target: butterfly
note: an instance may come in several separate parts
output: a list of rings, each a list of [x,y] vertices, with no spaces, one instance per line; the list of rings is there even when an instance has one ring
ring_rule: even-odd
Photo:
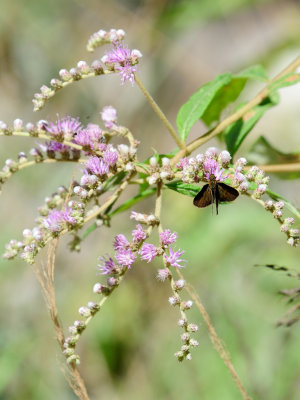
[[[216,212],[218,216],[218,207],[219,203],[225,202],[229,202],[234,200],[238,197],[239,193],[236,189],[222,182],[218,182],[214,174],[210,174],[208,184],[204,185],[199,193],[194,198],[193,203],[196,207],[202,208],[214,203],[215,201],[216,207]]]

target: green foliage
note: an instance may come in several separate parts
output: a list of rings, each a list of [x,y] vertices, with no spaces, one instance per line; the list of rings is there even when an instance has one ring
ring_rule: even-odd
[[[261,65],[255,65],[235,75],[228,73],[219,75],[212,81],[205,84],[196,92],[189,99],[179,110],[176,121],[180,138],[185,141],[191,129],[196,122],[201,118],[209,127],[214,122],[219,120],[221,113],[229,104],[237,99],[244,87],[246,83],[249,79],[254,79],[260,81],[265,81],[268,79],[265,71]]]
[[[253,164],[277,164],[299,162],[300,160],[300,150],[289,153],[286,153],[281,151],[273,146],[267,139],[262,136],[255,141],[247,155],[247,159]],[[298,179],[300,176],[300,172],[292,171],[282,172],[275,174],[282,179]]]
[[[166,187],[179,193],[187,196],[194,197],[195,197],[200,190],[200,187],[192,184],[189,184],[185,183],[181,180],[177,180],[170,183],[165,184]]]
[[[270,96],[238,120],[230,125],[228,127],[224,132],[224,137],[228,151],[230,152],[232,156],[236,153],[238,149],[244,140],[254,127],[266,111],[275,105],[279,103],[279,97],[277,94],[273,94],[273,96]],[[243,105],[241,105],[237,108],[239,108]]]

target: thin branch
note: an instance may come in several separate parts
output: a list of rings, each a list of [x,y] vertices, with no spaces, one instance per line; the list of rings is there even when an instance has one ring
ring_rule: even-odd
[[[138,76],[135,73],[135,80],[137,84],[146,98],[149,103],[154,111],[158,116],[162,122],[166,127],[175,141],[179,148],[185,150],[185,145],[180,139],[178,135],[168,119],[167,118],[161,109],[158,105],[144,86]]]
[[[300,64],[300,55],[290,64],[285,68],[276,76],[251,100],[245,105],[222,121],[214,128],[210,130],[200,137],[196,139],[186,146],[186,148],[178,152],[176,156],[172,159],[171,164],[174,165],[178,162],[180,158],[187,156],[199,147],[226,129],[230,125],[238,120],[269,96],[270,93],[269,86],[283,76],[295,70]]]
[[[288,163],[286,164],[276,164],[262,165],[258,165],[259,168],[266,172],[272,173],[289,172],[296,172],[300,171],[300,163]],[[246,170],[251,168],[251,166],[247,167],[245,167]]]
[[[215,329],[206,310],[204,306],[201,302],[198,295],[195,292],[191,285],[189,284],[185,285],[185,289],[194,301],[202,316],[207,327],[211,341],[217,352],[224,362],[230,373],[234,381],[244,400],[249,400],[251,399],[248,395],[241,381],[236,372],[231,360],[228,350],[223,345],[221,340],[217,334]],[[177,268],[177,273],[181,279],[184,279],[182,275]]]

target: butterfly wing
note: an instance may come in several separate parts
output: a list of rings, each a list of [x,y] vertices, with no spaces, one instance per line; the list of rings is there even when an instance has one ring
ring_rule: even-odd
[[[219,202],[228,202],[233,201],[239,196],[239,192],[237,190],[230,186],[224,183],[218,181],[216,191],[217,189],[217,195]]]
[[[214,200],[212,191],[209,185],[210,184],[207,184],[203,186],[201,190],[195,197],[193,201],[193,204],[198,207],[202,208],[207,206],[213,203]]]

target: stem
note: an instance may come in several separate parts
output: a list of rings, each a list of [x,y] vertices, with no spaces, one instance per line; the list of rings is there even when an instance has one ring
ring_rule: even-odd
[[[235,370],[231,360],[228,352],[225,348],[220,338],[219,338],[207,312],[204,306],[201,302],[198,295],[194,291],[191,286],[192,285],[186,284],[185,289],[194,301],[202,316],[207,327],[211,341],[216,350],[224,362],[230,373],[232,377],[244,400],[250,400],[250,398],[247,394],[245,389],[242,384]],[[184,279],[182,275],[177,268],[177,273],[181,279]]]
[[[193,151],[217,135],[230,125],[235,122],[242,117],[269,96],[270,93],[269,86],[283,76],[295,70],[300,64],[300,56],[299,56],[268,83],[266,87],[261,90],[257,95],[244,106],[234,113],[222,121],[214,128],[210,130],[200,137],[196,139],[186,146],[186,148],[178,152],[176,156],[172,159],[171,164],[174,165],[179,161],[179,159],[188,155]]]
[[[137,84],[148,101],[150,105],[154,111],[156,113],[168,130],[176,143],[180,149],[184,150],[186,149],[185,145],[179,138],[175,130],[161,109],[158,105],[144,86],[137,75],[135,73],[135,80]]]
[[[300,171],[300,163],[289,163],[287,164],[277,164],[261,165],[257,166],[261,169],[266,172],[272,173],[287,172],[296,172]],[[249,167],[245,167],[245,170],[249,169],[252,167],[250,165]]]

